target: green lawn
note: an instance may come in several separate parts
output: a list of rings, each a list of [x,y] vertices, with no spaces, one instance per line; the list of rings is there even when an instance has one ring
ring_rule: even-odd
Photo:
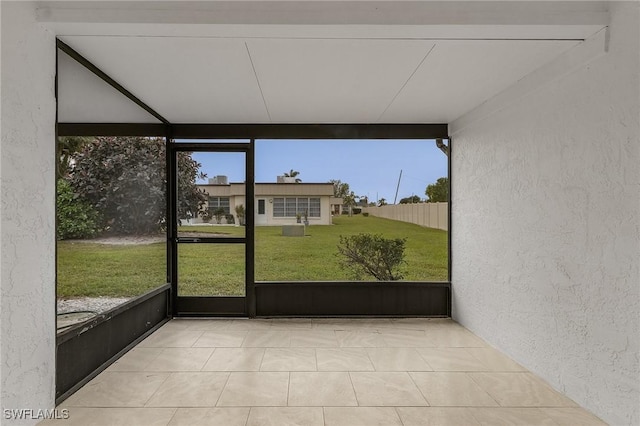
[[[309,226],[305,237],[281,237],[281,227],[256,227],[256,257],[255,272],[257,281],[326,281],[351,279],[347,272],[340,268],[337,247],[339,236],[363,233],[377,233],[389,238],[407,238],[404,269],[406,281],[443,281],[447,279],[447,232],[380,218],[357,215],[352,217],[335,217],[333,226]],[[60,241],[58,245],[58,297],[100,296],[136,296],[165,282],[165,243],[130,246],[116,246]],[[181,244],[178,251],[180,295],[244,295],[244,244],[213,245],[207,244]],[[180,228],[181,233],[186,231],[227,234],[223,236],[243,235],[244,227],[193,226]]]

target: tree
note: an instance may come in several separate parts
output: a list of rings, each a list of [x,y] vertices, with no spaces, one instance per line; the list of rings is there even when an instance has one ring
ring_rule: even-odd
[[[353,207],[356,203],[358,196],[352,191],[349,192],[349,193],[342,197],[343,199],[343,204],[347,206],[348,208],[349,216],[352,216],[353,212]]]
[[[235,206],[235,211],[238,218],[239,225],[244,226],[245,210],[243,204],[238,204],[240,205]]]
[[[350,271],[356,279],[360,279],[364,276],[369,275],[381,281],[393,281],[402,279],[403,275],[399,269],[404,262],[404,252],[406,239],[387,239],[378,234],[374,235],[370,234],[359,234],[345,237],[341,235],[338,250],[344,257],[341,262],[342,268]]]
[[[295,182],[298,183],[302,182],[300,178],[298,178],[296,177],[300,175],[300,172],[293,169],[291,169],[290,172],[287,173],[287,172],[284,173],[284,177],[288,177],[295,178]]]
[[[100,215],[88,202],[76,196],[73,191],[68,181],[64,179],[58,179],[57,183],[56,226],[57,239],[65,239],[94,238],[100,231]]]
[[[56,147],[58,163],[57,162],[56,174],[57,178],[68,177],[71,171],[73,164],[72,158],[75,154],[83,149],[85,145],[86,145],[94,139],[90,137],[59,137],[57,141]]]
[[[214,210],[213,209],[212,215],[215,217],[216,221],[217,224],[221,224],[221,221],[224,216],[225,216],[225,212],[224,208],[220,207],[219,207]]]
[[[154,233],[166,225],[166,149],[164,139],[137,137],[99,137],[89,143],[79,152],[73,155],[74,166],[70,174],[69,182],[75,194],[90,203],[102,215],[102,228],[116,234],[143,234]],[[205,175],[199,171],[200,164],[192,159],[190,153],[180,153],[178,157],[178,213],[180,217],[186,217],[188,212],[195,216],[200,212],[206,200],[206,193],[198,188],[195,183],[197,178],[204,179]]]
[[[436,183],[428,185],[426,188],[425,193],[428,197],[427,202],[447,202],[449,197],[449,182],[447,177],[442,177],[437,179]]]
[[[399,202],[399,204],[409,204],[420,203],[421,201],[420,197],[416,195],[412,195],[411,197],[402,198]]]
[[[339,180],[333,180],[333,179],[328,182],[334,185],[333,186],[334,197],[339,198],[344,198],[348,196],[350,188],[348,183],[344,183]]]
[[[387,205],[387,202],[385,198],[380,198],[378,202],[378,206],[382,206]]]

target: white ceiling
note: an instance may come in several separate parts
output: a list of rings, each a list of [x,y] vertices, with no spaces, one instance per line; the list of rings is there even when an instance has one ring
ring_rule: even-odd
[[[40,20],[54,30],[62,40],[172,123],[450,123],[573,47],[605,26],[601,11],[590,2],[583,14],[576,13],[576,2],[550,14],[537,6],[513,10],[493,20],[487,18],[489,9],[451,16],[440,13],[447,25],[408,25],[382,22],[390,18],[371,18],[371,24],[333,23],[327,18],[320,24],[291,25],[286,19],[293,19],[283,12],[279,23],[266,25],[246,10],[248,24],[238,24],[235,16],[228,25],[212,22],[193,24],[211,12],[210,2],[204,11],[187,9],[178,15],[150,15],[146,5],[157,5],[153,2],[137,3],[137,10],[123,14],[111,2],[107,16],[103,9],[88,6],[79,13],[77,8],[49,6],[40,12]],[[59,63],[59,122],[152,122],[156,120],[62,54]],[[158,2],[164,6],[161,11],[172,10],[165,2]],[[319,7],[328,2],[307,2]],[[502,24],[507,19],[514,20],[512,25]],[[557,22],[562,11],[566,16]]]

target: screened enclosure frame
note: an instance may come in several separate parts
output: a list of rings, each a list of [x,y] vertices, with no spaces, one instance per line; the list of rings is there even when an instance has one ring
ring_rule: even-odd
[[[247,153],[247,190],[247,204],[251,203],[246,224],[247,231],[244,241],[247,245],[246,257],[247,289],[244,314],[250,316],[293,316],[360,315],[365,316],[392,315],[449,316],[451,311],[451,299],[450,295],[452,254],[451,245],[451,141],[446,123],[425,124],[421,123],[395,124],[388,123],[318,124],[232,124],[172,123],[61,40],[57,40],[57,48],[65,53],[155,118],[159,123],[85,123],[57,122],[56,130],[57,136],[157,136],[165,138],[167,146],[167,218],[169,225],[167,237],[167,275],[172,292],[167,314],[174,316],[195,314],[206,315],[208,310],[201,308],[207,300],[193,300],[194,308],[184,313],[177,307],[176,266],[177,220],[175,207],[176,199],[175,185],[176,173],[174,150],[195,151],[242,149]],[[422,312],[419,305],[404,311],[403,306],[411,305],[411,300],[428,300],[430,296],[418,296],[411,292],[406,294],[392,307],[382,307],[389,295],[371,296],[370,292],[385,287],[385,283],[337,281],[327,282],[256,282],[254,278],[255,256],[254,241],[254,144],[257,139],[331,140],[402,139],[448,141],[448,170],[449,184],[448,227],[448,280],[444,282],[395,282],[386,285],[392,292],[404,287],[412,289],[419,287],[446,290],[437,296],[438,303],[446,305],[434,310],[428,309]],[[176,139],[208,140],[249,140],[249,144],[213,144],[205,142],[197,142],[189,144],[175,144]],[[343,291],[343,295],[332,300],[321,293],[342,286],[352,287]],[[305,309],[286,309],[286,305],[306,305]],[[359,308],[354,298],[369,300]],[[289,296],[282,291],[289,288]],[[238,314],[242,312],[228,312]]]

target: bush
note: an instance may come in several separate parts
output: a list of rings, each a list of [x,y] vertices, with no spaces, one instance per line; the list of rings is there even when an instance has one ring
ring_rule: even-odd
[[[68,181],[64,179],[58,179],[57,184],[57,196],[56,217],[57,221],[56,232],[57,238],[61,240],[66,239],[71,239],[92,238],[98,235],[100,231],[99,225],[100,221],[100,216],[96,210],[87,201],[82,199],[74,193]]]
[[[391,281],[400,280],[404,277],[399,269],[404,262],[404,252],[406,239],[387,239],[378,234],[360,234],[351,236],[340,236],[340,242],[338,246],[339,253],[345,257],[341,262],[341,267],[346,270],[350,271],[356,279],[360,279],[364,276],[369,275],[381,281]]]
[[[219,207],[212,211],[213,218],[214,216],[217,224],[221,224],[222,218],[225,217],[225,210],[221,207]]]
[[[364,212],[362,213],[363,217],[368,217],[369,215],[369,213],[368,212]]]
[[[200,215],[201,217],[203,222],[205,223],[209,223],[211,220],[213,216],[211,211],[210,209],[206,209],[202,211],[201,210]]]
[[[225,217],[226,223],[229,224],[233,224],[235,223],[235,219],[233,215],[231,214],[226,214]]]

